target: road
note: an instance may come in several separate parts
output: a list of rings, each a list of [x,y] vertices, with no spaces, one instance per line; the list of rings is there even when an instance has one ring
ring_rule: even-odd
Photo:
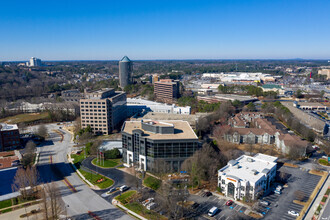
[[[73,170],[67,160],[67,155],[71,150],[72,145],[71,141],[71,135],[66,131],[59,129],[59,125],[53,124],[48,124],[47,127],[49,133],[49,137],[43,145],[39,146],[37,150],[40,154],[40,158],[38,164],[38,169],[41,181],[46,182],[55,181],[60,189],[64,203],[66,204],[67,214],[72,219],[95,219],[87,214],[90,210],[92,212],[102,219],[119,219],[124,220],[132,218],[102,198],[85,184],[77,175]],[[50,164],[51,160],[52,163],[60,173],[54,172]],[[63,135],[63,139],[60,134],[56,133],[55,130],[60,130]],[[68,186],[68,183],[72,185],[71,190]],[[78,192],[73,192],[75,190]],[[66,184],[64,181],[65,178]]]

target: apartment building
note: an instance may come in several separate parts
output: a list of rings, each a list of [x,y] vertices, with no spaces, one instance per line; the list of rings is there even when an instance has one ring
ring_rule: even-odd
[[[230,160],[226,166],[218,170],[218,186],[225,195],[225,196],[230,197],[236,200],[255,200],[265,192],[269,190],[271,184],[275,179],[276,175],[277,159],[279,158],[259,153],[254,156],[255,157],[244,155],[241,156],[235,160]]]
[[[170,170],[175,171],[179,171],[183,161],[193,155],[200,147],[198,138],[190,126],[188,122],[180,120],[162,121],[145,120],[147,121],[140,120],[142,121],[126,121],[123,126],[122,129],[123,157],[124,165],[128,167],[138,163],[140,169],[145,170],[150,170],[157,169],[157,161],[166,162]]]
[[[168,103],[173,103],[174,99],[178,98],[179,96],[179,82],[178,80],[166,79],[162,79],[157,82],[154,83],[154,93],[156,96],[157,101]]]
[[[20,137],[18,128],[16,124],[10,124],[0,123],[0,151],[6,151],[16,149],[19,147],[20,147]]]
[[[80,103],[81,121],[82,128],[85,128],[89,126],[92,128],[93,133],[98,134],[109,134],[116,128],[120,127],[121,123],[126,119],[126,93],[107,88],[92,92],[88,91],[85,92],[85,98],[80,99]]]

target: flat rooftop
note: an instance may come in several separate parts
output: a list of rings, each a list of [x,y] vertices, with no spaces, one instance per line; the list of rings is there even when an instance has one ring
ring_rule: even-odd
[[[151,121],[159,126],[165,125],[168,126],[168,124],[170,124],[174,126],[174,133],[172,134],[163,134],[150,132],[142,129],[141,121],[126,121],[123,126],[122,131],[127,133],[132,134],[133,130],[139,129],[143,131],[144,133],[144,137],[155,140],[165,140],[172,139],[176,140],[183,139],[194,139],[198,140],[198,138],[195,133],[192,129],[187,121],[177,120],[155,121]],[[149,122],[146,120],[144,120],[144,123]]]
[[[232,178],[239,179],[253,183],[257,182],[257,181],[276,165],[277,157],[273,157],[268,155],[262,154],[258,154],[253,157],[251,156],[243,155],[235,160],[233,160],[229,161],[227,165],[218,171],[222,172],[228,177]]]
[[[18,128],[19,127],[15,124],[12,124],[0,123],[0,131],[4,131],[17,130]]]
[[[324,107],[326,106],[318,102],[299,102],[297,103],[301,106],[309,106],[313,107],[314,106]]]

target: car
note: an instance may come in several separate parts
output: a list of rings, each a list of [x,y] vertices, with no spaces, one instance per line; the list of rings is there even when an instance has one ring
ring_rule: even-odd
[[[191,208],[196,209],[198,207],[199,207],[200,204],[195,202],[191,207]]]
[[[105,197],[109,196],[114,192],[116,191],[116,188],[110,188],[109,191],[106,192],[101,195],[101,197]]]
[[[146,208],[149,210],[151,210],[156,207],[156,203],[152,202],[149,204],[148,204]]]
[[[208,197],[212,195],[212,193],[208,191],[209,192],[206,192],[205,196]]]
[[[261,199],[260,204],[268,206],[270,203],[268,201],[262,200]]]
[[[291,210],[287,212],[289,213],[287,214],[295,216],[299,216],[299,213],[296,212],[292,210]]]
[[[118,189],[122,192],[123,192],[129,189],[129,187],[125,185],[122,186]]]
[[[233,201],[232,200],[228,200],[226,203],[226,206],[229,206],[233,204]]]
[[[215,207],[213,207],[208,211],[208,215],[211,217],[212,217],[217,213],[219,209],[218,208],[214,206]]]
[[[279,195],[283,193],[282,192],[277,190],[274,190],[274,193]]]
[[[141,205],[146,206],[155,200],[154,199],[154,198],[149,198],[145,200],[141,203],[143,204]]]

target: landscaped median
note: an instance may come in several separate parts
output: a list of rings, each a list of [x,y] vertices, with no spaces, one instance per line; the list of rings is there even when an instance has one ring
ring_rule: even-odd
[[[113,202],[113,204],[117,205],[120,208],[126,211],[127,208],[128,213],[140,219],[159,220],[165,219],[167,218],[161,215],[156,212],[146,209],[139,201],[138,203],[138,199],[140,196],[137,192],[137,191],[132,190],[123,193],[115,198]]]
[[[121,164],[121,160],[120,158],[116,159],[107,159],[103,161],[99,160],[98,162],[97,158],[96,158],[92,160],[92,164],[96,166],[98,166],[104,168],[112,168],[117,166]]]
[[[84,159],[85,158],[84,153],[83,151],[78,154],[71,154],[70,157],[71,157],[73,161],[72,163],[79,176],[89,185],[92,186],[94,186],[100,189],[104,189],[109,187],[113,185],[114,181],[111,179],[92,171],[90,171],[81,167],[81,163]]]

